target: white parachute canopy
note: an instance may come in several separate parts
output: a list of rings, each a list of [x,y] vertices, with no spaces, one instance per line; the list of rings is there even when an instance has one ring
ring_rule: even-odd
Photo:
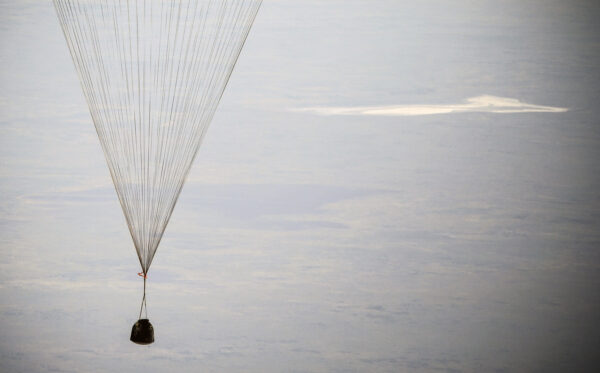
[[[261,4],[261,0],[54,0],[55,8],[75,65],[140,262],[144,276],[149,268],[206,130],[209,125]]]

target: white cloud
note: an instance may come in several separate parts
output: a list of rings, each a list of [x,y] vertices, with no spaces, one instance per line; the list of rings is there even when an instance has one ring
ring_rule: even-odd
[[[478,112],[497,113],[518,113],[537,112],[554,113],[565,112],[569,110],[568,108],[546,106],[524,103],[517,99],[493,96],[489,95],[483,95],[466,99],[464,103],[456,104],[420,104],[385,106],[368,106],[346,107],[312,107],[297,109],[293,111],[307,112],[319,115],[362,115],[385,116],[412,116],[442,114]]]

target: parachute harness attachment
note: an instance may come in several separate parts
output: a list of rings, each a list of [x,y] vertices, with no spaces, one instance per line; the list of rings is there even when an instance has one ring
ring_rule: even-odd
[[[143,309],[144,311],[145,309],[145,316],[146,320],[148,318],[147,313],[146,293],[146,286],[147,274],[141,272],[137,274],[142,277],[143,277],[144,283],[143,292],[143,296],[141,304],[140,311],[138,319],[141,319]]]

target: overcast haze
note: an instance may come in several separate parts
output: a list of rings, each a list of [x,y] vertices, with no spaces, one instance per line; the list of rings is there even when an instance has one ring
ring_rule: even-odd
[[[149,272],[148,312],[155,329],[156,343],[139,347],[128,340],[142,298],[139,264],[70,56],[50,0],[0,0],[0,372],[35,372],[202,371],[213,372],[539,372],[594,371],[600,364],[600,270],[600,54],[599,7],[595,1],[379,1],[264,1]]]

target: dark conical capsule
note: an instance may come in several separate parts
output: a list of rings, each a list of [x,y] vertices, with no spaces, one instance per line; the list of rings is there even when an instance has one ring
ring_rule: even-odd
[[[135,343],[143,345],[150,344],[154,342],[154,331],[152,325],[148,319],[140,319],[133,325],[130,340]]]

